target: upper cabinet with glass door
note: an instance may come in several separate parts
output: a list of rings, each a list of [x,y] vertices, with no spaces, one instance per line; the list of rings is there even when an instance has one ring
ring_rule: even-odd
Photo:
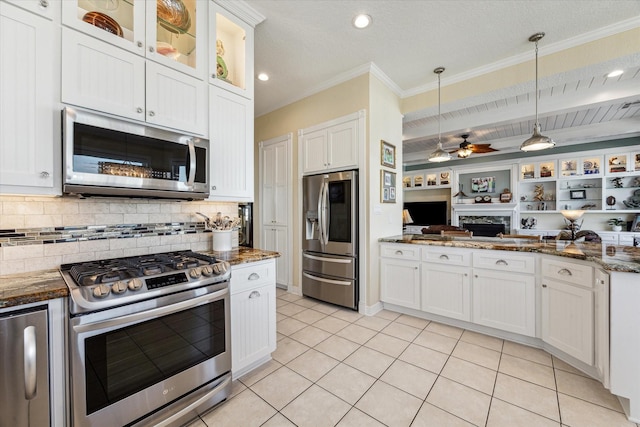
[[[249,99],[253,99],[254,85],[253,75],[254,65],[253,59],[254,53],[254,31],[253,26],[238,18],[231,12],[212,1],[209,6],[209,82],[220,87]],[[232,1],[228,6],[233,6]]]
[[[520,181],[544,179],[554,179],[557,177],[556,170],[556,160],[548,160],[546,161],[534,161],[530,162],[526,161],[522,161],[519,166],[520,170],[519,177]]]
[[[114,45],[158,62],[190,75],[204,79],[207,66],[206,60],[207,42],[207,0],[66,0],[62,2],[63,12],[63,23],[68,26]]]
[[[600,155],[589,155],[591,156],[570,157],[559,160],[560,169],[559,173],[561,178],[578,177],[584,176],[593,177],[599,177],[603,175],[603,157]]]

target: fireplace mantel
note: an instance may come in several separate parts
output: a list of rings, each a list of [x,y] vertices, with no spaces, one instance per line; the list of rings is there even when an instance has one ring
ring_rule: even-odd
[[[517,204],[513,203],[471,203],[467,204],[451,204],[454,211],[466,212],[470,211],[479,212],[481,216],[483,212],[508,211],[510,212],[515,211]]]

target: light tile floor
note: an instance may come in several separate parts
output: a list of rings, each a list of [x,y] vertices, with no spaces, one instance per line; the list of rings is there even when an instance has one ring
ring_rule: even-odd
[[[385,310],[370,317],[305,298],[277,289],[278,345],[272,360],[234,382],[231,398],[191,423],[188,427],[291,426],[395,426],[448,427],[466,426],[640,427],[626,420],[619,403],[601,384],[544,351],[473,332]]]

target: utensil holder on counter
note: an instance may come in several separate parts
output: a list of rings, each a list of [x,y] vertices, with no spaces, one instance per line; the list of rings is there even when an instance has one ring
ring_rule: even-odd
[[[232,248],[232,230],[212,230],[213,248],[214,251],[230,251]]]

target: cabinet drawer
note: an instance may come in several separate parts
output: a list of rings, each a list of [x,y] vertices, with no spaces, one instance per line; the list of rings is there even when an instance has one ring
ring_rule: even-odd
[[[593,288],[593,269],[591,266],[557,260],[552,258],[542,258],[542,275],[546,278],[554,279],[588,288]]]
[[[634,238],[639,239],[640,239],[640,234],[620,234],[618,244],[628,246],[633,246],[634,242]]]
[[[441,247],[435,247],[423,250],[422,261],[426,262],[444,264],[448,265],[467,266],[471,266],[471,255],[469,250],[463,250]]]
[[[618,244],[618,235],[613,233],[599,233],[602,243],[617,244]]]
[[[500,271],[507,271],[531,274],[535,274],[535,257],[523,255],[520,256],[512,254],[508,252],[486,251],[478,251],[473,253],[473,262],[474,268],[479,268]]]
[[[380,250],[380,256],[388,258],[402,259],[409,260],[420,260],[420,247],[416,245],[406,244],[382,244]]]
[[[233,266],[231,275],[230,290],[231,295],[261,286],[273,283],[275,285],[275,273],[276,275],[275,261],[272,260],[267,262],[251,263],[238,266]]]

